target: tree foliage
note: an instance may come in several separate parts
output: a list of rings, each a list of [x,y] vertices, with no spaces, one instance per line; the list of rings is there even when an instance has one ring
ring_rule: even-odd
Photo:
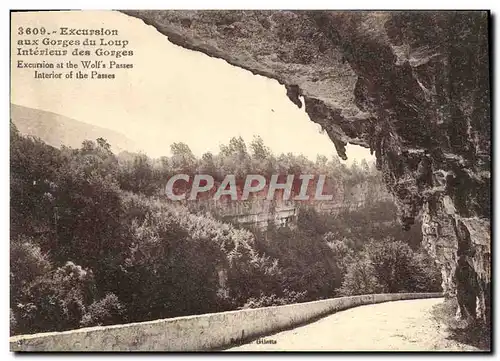
[[[292,154],[274,155],[258,136],[247,146],[241,137],[231,139],[217,154],[207,153],[198,159],[185,143],[173,143],[170,156],[152,159],[143,154],[123,153],[115,155],[106,139],[86,140],[79,149],[51,147],[38,139],[22,136],[11,122],[10,162],[11,222],[11,308],[10,321],[12,334],[65,330],[90,326],[151,320],[161,318],[307,301],[347,294],[435,290],[439,285],[439,275],[426,255],[418,249],[419,232],[402,234],[397,223],[395,207],[389,202],[379,200],[381,177],[367,162],[349,167],[332,158],[319,156],[315,162]],[[218,183],[228,174],[236,174],[239,185],[246,174],[324,174],[334,182],[328,185],[346,195],[343,204],[349,205],[351,194],[361,187],[372,187],[362,208],[345,207],[335,214],[320,212],[311,204],[301,204],[296,228],[271,226],[265,231],[244,228],[205,212],[192,212],[184,206],[168,202],[163,194],[166,181],[175,173],[195,174],[208,172]]]

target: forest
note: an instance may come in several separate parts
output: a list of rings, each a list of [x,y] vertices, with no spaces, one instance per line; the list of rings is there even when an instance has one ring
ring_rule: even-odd
[[[391,200],[376,193],[383,188],[382,175],[368,162],[344,164],[335,157],[318,156],[316,162],[292,153],[275,155],[258,136],[249,145],[236,136],[222,146],[217,154],[207,153],[197,158],[186,143],[173,143],[170,155],[153,160],[146,155],[124,152],[115,155],[105,139],[87,140],[77,149],[67,147],[55,148],[36,138],[22,136],[11,121],[10,164],[10,323],[12,335],[67,330],[92,326],[144,321],[180,316],[309,301],[348,295],[372,293],[440,291],[440,271],[419,244],[422,237],[419,224],[404,232],[397,220],[397,208]],[[331,181],[329,187],[348,197],[359,184],[373,188],[360,208],[341,207],[335,214],[324,213],[307,203],[301,205],[295,228],[270,225],[265,231],[225,221],[216,215],[192,210],[167,199],[163,190],[169,177],[178,174],[209,174],[220,183],[228,173],[241,180],[248,174],[261,174],[267,178],[273,174],[325,174]]]

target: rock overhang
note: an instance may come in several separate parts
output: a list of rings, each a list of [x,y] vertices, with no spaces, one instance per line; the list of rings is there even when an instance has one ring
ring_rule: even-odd
[[[153,26],[174,44],[225,60],[230,64],[273,79],[284,85],[289,99],[299,107],[304,107],[311,120],[319,124],[333,142],[340,157],[346,159],[346,143],[368,147],[376,155],[378,168],[382,171],[387,187],[396,197],[403,225],[409,228],[418,214],[422,214],[423,242],[442,266],[444,291],[454,295],[457,286],[468,288],[482,300],[490,283],[490,181],[491,139],[489,63],[489,13],[484,11],[178,11],[133,10],[124,12]],[[475,286],[454,279],[459,257],[468,257],[480,284]]]

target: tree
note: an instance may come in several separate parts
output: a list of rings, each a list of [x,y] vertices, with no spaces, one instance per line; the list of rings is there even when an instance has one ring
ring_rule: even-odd
[[[361,255],[353,259],[351,263],[348,265],[342,286],[339,291],[341,295],[355,295],[366,294],[381,293],[383,288],[380,284],[378,279],[375,274],[374,266],[371,262],[370,258],[365,255]]]
[[[326,156],[318,154],[316,158],[316,166],[317,168],[322,170],[326,169],[328,161],[328,159]]]
[[[14,310],[17,323],[17,331],[21,333],[32,333],[50,330],[59,331],[78,328],[88,305],[92,303],[95,290],[95,286],[92,272],[68,261],[65,265],[56,269],[37,278],[23,289],[22,294]]]
[[[408,244],[388,238],[381,241],[371,241],[365,245],[352,264],[347,267],[347,273],[341,291],[345,295],[370,293],[427,292],[439,290],[439,278],[436,266],[428,260],[429,257],[421,253],[414,252]]]
[[[11,241],[10,248],[10,276],[11,298],[11,304],[16,304],[23,289],[37,278],[47,273],[53,268],[47,253],[43,252],[38,244],[36,244],[34,240],[23,236],[19,236]]]
[[[53,193],[56,187],[56,180],[58,169],[64,161],[58,149],[54,148],[35,138],[21,136],[14,124],[11,121],[10,164],[10,213],[11,235],[14,239],[20,233],[31,236],[42,233],[48,233],[52,230],[53,212]]]
[[[382,291],[386,293],[409,292],[415,289],[415,280],[412,275],[416,271],[414,267],[414,254],[408,244],[390,239],[387,239],[381,242],[371,242],[365,246],[364,250],[369,256],[373,268],[374,274],[382,288]]]
[[[344,275],[347,273],[348,267],[353,260],[355,253],[354,248],[355,244],[352,240],[347,238],[339,239],[339,235],[332,232],[327,232],[323,237],[324,241],[332,251],[335,256],[337,265],[341,274]]]
[[[219,175],[218,174],[218,170],[215,163],[214,155],[210,152],[205,152],[202,156],[199,167],[199,173],[204,174],[211,175],[216,180],[220,181],[224,178]]]
[[[96,140],[98,147],[109,154],[112,154],[111,150],[111,146],[107,141],[107,140],[101,137],[99,138],[96,139]]]
[[[258,174],[263,175],[266,179],[270,179],[272,175],[277,172],[274,155],[269,147],[265,145],[263,139],[259,136],[255,136],[250,144],[250,147],[252,151],[252,163],[251,167],[254,174]]]
[[[172,155],[171,161],[172,163],[173,172],[177,174],[179,173],[190,174],[194,174],[196,167],[196,158],[187,144],[180,142],[176,142],[178,143],[174,143],[170,146]]]
[[[231,137],[228,145],[221,145],[219,155],[219,167],[221,167],[224,174],[233,174],[236,176],[238,184],[243,184],[246,175],[250,173],[251,163],[250,155],[248,154],[246,145],[242,137]]]
[[[270,148],[265,145],[263,139],[259,136],[255,136],[250,144],[250,145],[252,152],[252,156],[258,160],[262,161],[267,159],[271,157],[272,155]]]
[[[119,186],[117,178],[118,170],[118,162],[115,156],[92,142],[86,142],[81,149],[63,149],[63,156],[65,160],[58,170],[56,180],[57,188],[53,194],[55,199],[54,204],[57,209],[56,246],[53,251],[54,258],[59,261],[79,259],[83,266],[93,269],[97,269],[99,263],[105,265],[107,257],[118,254],[122,246],[120,242],[120,217],[122,213]]]
[[[126,310],[116,295],[112,293],[108,293],[106,296],[98,301],[93,302],[87,309],[80,322],[83,327],[98,326],[108,325],[120,323],[124,320],[124,315]]]
[[[120,188],[137,193],[152,195],[159,189],[156,179],[154,170],[150,160],[145,154],[136,154],[132,161],[126,161],[121,164],[119,177]]]

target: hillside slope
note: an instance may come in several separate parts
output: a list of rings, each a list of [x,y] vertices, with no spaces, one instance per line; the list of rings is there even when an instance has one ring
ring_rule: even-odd
[[[93,125],[54,113],[46,111],[13,104],[11,104],[11,119],[21,133],[22,134],[37,137],[50,145],[59,148],[63,145],[75,148],[79,148],[84,140],[94,140],[100,137],[104,138],[111,144],[113,152],[118,153],[125,150],[136,150],[137,146],[134,142],[122,134],[109,129]]]

